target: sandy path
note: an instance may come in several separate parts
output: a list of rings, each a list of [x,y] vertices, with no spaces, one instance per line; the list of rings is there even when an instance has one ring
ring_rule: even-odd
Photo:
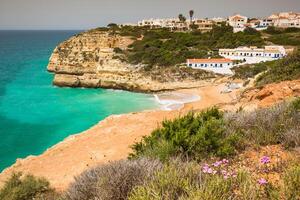
[[[186,112],[191,109],[202,109],[217,104],[221,105],[232,102],[234,94],[219,94],[224,85],[222,84],[217,86],[206,86],[201,88],[193,89],[179,90],[182,92],[201,95],[201,100],[193,103],[186,104],[182,110],[178,111],[149,111],[112,116],[107,118],[88,130],[76,135],[71,136],[60,143],[54,146],[39,156],[30,156],[24,159],[20,159],[12,166],[3,171],[0,175],[0,184],[9,177],[13,171],[21,171],[25,173],[30,173],[36,176],[41,176],[47,178],[50,182],[52,186],[59,190],[65,189],[69,183],[73,181],[73,177],[79,174],[90,167],[100,164],[108,163],[109,161],[125,159],[130,151],[129,146],[136,141],[140,140],[142,136],[150,134],[153,129],[157,128],[160,122],[165,119],[170,119]]]

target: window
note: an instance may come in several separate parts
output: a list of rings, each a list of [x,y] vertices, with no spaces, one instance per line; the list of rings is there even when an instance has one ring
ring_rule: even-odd
[[[223,64],[220,64],[220,67],[223,67]]]
[[[189,67],[192,67],[192,64],[189,64]]]
[[[215,67],[217,67],[217,64],[215,64]]]
[[[201,64],[201,66],[202,68],[204,64]]]

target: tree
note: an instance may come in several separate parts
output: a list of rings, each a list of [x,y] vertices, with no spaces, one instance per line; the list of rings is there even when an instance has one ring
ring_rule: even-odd
[[[186,17],[184,16],[182,15],[184,14],[179,14],[179,16],[178,17],[180,22],[185,22],[186,21]]]
[[[194,15],[194,10],[190,10],[189,13],[190,19],[190,23],[192,23],[192,19]]]

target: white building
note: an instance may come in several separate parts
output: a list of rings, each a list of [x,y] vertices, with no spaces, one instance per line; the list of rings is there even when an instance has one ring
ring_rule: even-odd
[[[212,71],[216,73],[223,74],[233,74],[233,72],[229,69],[233,67],[233,62],[231,59],[223,58],[209,58],[207,59],[187,59],[187,66],[196,69],[200,69],[205,70]]]
[[[228,24],[233,27],[233,31],[236,32],[243,31],[245,29],[248,19],[246,16],[243,16],[239,14],[235,14],[237,15],[231,16],[228,18]]]
[[[246,64],[256,63],[275,60],[284,57],[286,54],[285,48],[282,46],[266,46],[263,48],[258,48],[254,46],[250,47],[240,47],[233,49],[219,49],[219,55],[226,58],[234,60],[244,60]]]
[[[290,12],[284,12],[280,13],[272,14],[272,15],[268,17],[268,20],[272,21],[273,25],[277,27],[284,28],[293,27],[300,28],[300,13]]]

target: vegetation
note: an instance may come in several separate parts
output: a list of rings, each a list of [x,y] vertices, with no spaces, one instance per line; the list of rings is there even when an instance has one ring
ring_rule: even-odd
[[[256,81],[256,86],[260,86],[271,83],[283,81],[288,80],[292,80],[299,79],[300,77],[300,50],[299,50],[292,55],[291,55],[283,59],[279,60],[275,62],[269,62],[264,64],[268,66],[268,70],[260,76],[258,78]]]
[[[76,200],[91,199],[112,200],[116,200],[127,199],[128,195],[134,187],[143,183],[143,180],[153,176],[156,171],[162,168],[162,164],[158,160],[142,159],[132,161],[124,160],[111,163],[107,165],[97,167],[89,170],[76,177],[75,181],[69,188],[64,197],[65,200]]]
[[[185,62],[187,58],[197,58],[218,57],[217,52],[212,51],[219,48],[230,48],[245,45],[255,45],[260,46],[264,44],[259,32],[255,33],[249,32],[232,33],[232,27],[224,25],[220,26],[215,26],[211,32],[207,33],[202,33],[198,31],[188,32],[172,32],[166,29],[162,29],[150,30],[144,34],[143,39],[135,41],[130,47],[129,51],[125,52],[128,61],[135,64],[139,63],[143,63],[150,66],[171,66]]]
[[[117,34],[124,36],[132,36],[136,41],[130,46],[128,50],[123,52],[127,61],[134,64],[139,64],[141,63],[151,67],[156,66],[174,66],[185,62],[187,58],[196,58],[219,57],[216,51],[219,48],[231,48],[246,45],[251,45],[262,46],[264,42],[259,32],[253,29],[244,32],[234,33],[232,27],[223,24],[219,26],[214,26],[212,31],[205,33],[195,30],[197,27],[191,27],[192,31],[184,32],[175,32],[163,28],[151,29],[148,27],[134,27],[130,26],[116,27],[110,24],[109,28]],[[185,19],[183,15],[180,15],[181,20]]]
[[[232,69],[234,72],[234,74],[232,78],[242,79],[253,78],[258,74],[262,72],[265,72],[268,68],[269,62],[263,62],[265,63],[252,64],[248,64],[236,67],[233,67]],[[277,62],[275,61],[269,61],[272,62]]]
[[[233,68],[236,74],[232,77],[235,78],[239,78],[243,79],[248,78],[252,78],[256,75],[260,73],[265,72],[259,76],[256,81],[256,86],[262,86],[266,84],[289,80],[295,80],[300,78],[300,50],[299,50],[294,53],[290,55],[285,58],[279,60],[266,62],[255,64],[250,64],[238,67]]]
[[[186,158],[198,160],[212,156],[226,156],[234,154],[239,138],[236,134],[226,135],[225,132],[225,126],[223,118],[223,113],[216,108],[212,108],[199,114],[191,113],[185,116],[176,119],[172,121],[165,121],[162,123],[162,127],[152,132],[151,136],[145,137],[142,142],[136,143],[133,147],[133,153],[129,156],[132,158],[145,156],[158,158],[163,161],[176,156],[181,156]]]
[[[214,107],[198,113],[191,113],[171,121],[163,122],[162,127],[154,130],[152,134],[133,146],[132,159],[113,162],[87,170],[77,177],[65,193],[58,195],[50,187],[46,180],[29,176],[21,178],[21,174],[14,174],[0,191],[0,199],[7,200],[21,200],[40,199],[52,200],[56,199],[67,200],[95,199],[108,200],[160,200],[164,199],[205,200],[249,199],[254,200],[266,199],[277,200],[297,200],[300,196],[300,159],[285,152],[277,153],[272,150],[266,151],[270,147],[258,150],[266,145],[284,146],[288,148],[300,147],[300,97],[289,103],[282,103],[273,107],[250,112],[223,112]],[[254,157],[249,158],[242,154],[234,155],[245,148],[253,154],[253,149],[264,153],[260,158]],[[284,153],[287,157],[277,157]],[[268,151],[271,155],[267,155]]]
[[[0,191],[0,199],[3,200],[31,200],[35,199],[38,200],[52,200],[57,199],[58,195],[54,191],[54,190],[50,188],[49,183],[46,179],[42,178],[37,178],[31,175],[27,175],[23,178],[21,178],[22,174],[20,173],[16,173],[11,176],[5,183],[3,187]]]
[[[275,44],[282,45],[300,46],[300,29],[298,28],[289,28],[283,29],[272,27],[268,27],[268,29],[264,32],[271,35],[270,36],[268,39],[268,41],[270,41]]]
[[[297,106],[281,104],[268,109],[262,109],[248,113],[244,112],[232,113],[228,113],[224,114],[216,108],[212,108],[202,112],[200,114],[190,113],[187,115],[176,119],[172,121],[163,121],[162,127],[152,132],[150,136],[144,137],[141,142],[136,143],[132,146],[133,152],[128,158],[146,157],[157,158],[163,161],[167,161],[173,157],[180,157],[199,161],[212,156],[221,156],[221,157],[233,155],[238,151],[248,146],[259,145],[282,144],[287,147],[294,147],[300,145],[300,115],[297,108],[300,104],[295,103]],[[294,102],[300,102],[300,98],[298,100]]]

